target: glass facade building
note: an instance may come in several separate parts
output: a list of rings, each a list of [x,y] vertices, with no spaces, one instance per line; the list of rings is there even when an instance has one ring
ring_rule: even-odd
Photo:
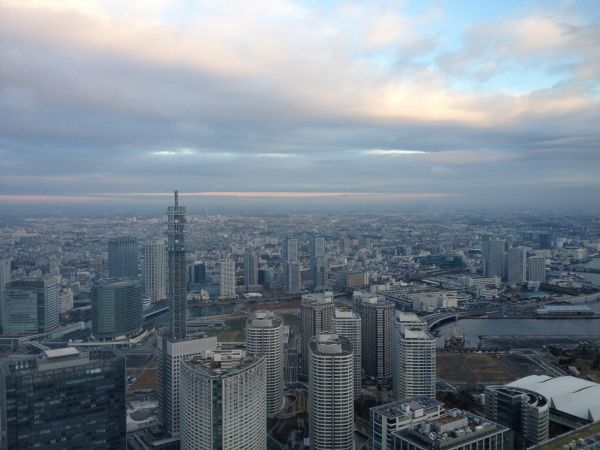
[[[143,320],[142,289],[138,280],[115,280],[108,279],[95,284],[92,289],[92,335],[98,339],[113,339],[121,337],[126,337],[138,334],[142,330]]]
[[[18,335],[44,333],[50,331],[59,325],[59,283],[57,277],[47,276],[43,277],[34,277],[10,282],[6,284],[3,301],[3,333]]]
[[[54,350],[48,350],[39,355],[9,357],[0,364],[0,448],[13,450],[30,449],[59,450],[82,449],[103,449],[125,450],[126,433],[125,364],[123,355],[118,350],[98,350],[87,353],[71,347]]]
[[[136,237],[126,236],[111,238],[108,243],[108,271],[110,277],[129,278],[138,278],[138,243]]]

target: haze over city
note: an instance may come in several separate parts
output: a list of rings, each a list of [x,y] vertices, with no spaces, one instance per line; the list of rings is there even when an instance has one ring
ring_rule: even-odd
[[[595,1],[517,2],[322,2],[273,0],[264,2],[94,1],[1,1],[0,15],[0,203],[116,204],[149,202],[147,193],[206,192],[198,205],[256,205],[306,203],[305,192],[322,205],[339,205],[335,196],[346,192],[343,203],[406,206],[414,203],[464,208],[475,207],[580,208],[599,204],[600,141],[598,83],[600,71],[600,14]]]

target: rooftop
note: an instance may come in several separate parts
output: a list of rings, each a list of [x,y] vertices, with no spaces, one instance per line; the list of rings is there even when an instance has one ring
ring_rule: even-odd
[[[270,311],[265,311],[261,310],[256,312],[248,318],[247,323],[247,327],[262,328],[275,328],[281,326],[283,322],[281,318],[275,315]]]
[[[334,317],[337,319],[347,318],[348,319],[354,318],[358,318],[357,314],[353,312],[353,311],[349,309],[345,309],[335,308],[335,313]]]
[[[309,344],[311,353],[326,355],[333,354],[352,354],[352,345],[348,338],[335,333],[325,332],[312,337]]]
[[[484,436],[500,432],[508,431],[508,428],[483,418],[459,409],[451,409],[439,417],[422,422],[411,428],[395,432],[394,435],[430,448],[439,449],[451,448],[459,446],[464,442],[482,438]]]
[[[243,370],[252,366],[264,358],[263,357],[247,354],[244,350],[235,349],[231,350],[207,351],[203,354],[194,357],[190,360],[183,363],[197,372],[208,377],[224,377],[236,374]]]
[[[512,382],[507,386],[526,389],[539,394],[545,397],[549,400],[551,408],[586,421],[596,421],[600,420],[600,384],[571,376],[552,377],[545,375],[531,375]]]
[[[389,418],[406,418],[406,419],[419,416],[419,411],[423,411],[423,414],[435,411],[444,407],[444,403],[427,396],[416,396],[389,403],[370,408],[373,412]]]
[[[79,350],[74,347],[64,347],[66,348],[53,349],[45,350],[44,353],[47,358],[58,358],[62,357],[79,355]]]
[[[398,309],[395,313],[396,320],[401,323],[411,323],[420,324],[424,323],[423,319],[420,318],[416,313],[412,312],[398,311]]]

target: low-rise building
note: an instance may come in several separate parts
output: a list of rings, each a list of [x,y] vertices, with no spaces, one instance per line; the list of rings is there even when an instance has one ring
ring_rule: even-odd
[[[416,396],[412,397],[374,407],[370,409],[370,422],[369,437],[373,450],[392,450],[393,446],[393,438],[392,433],[412,426],[429,419],[439,417],[446,409],[443,402],[427,396]]]
[[[394,450],[458,450],[475,449],[498,450],[511,450],[512,446],[511,432],[509,428],[462,410],[452,409],[438,417],[426,420],[414,426],[393,433],[394,445]]]

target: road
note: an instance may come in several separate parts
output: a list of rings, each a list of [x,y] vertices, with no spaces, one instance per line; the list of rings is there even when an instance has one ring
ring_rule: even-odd
[[[290,338],[288,346],[288,352],[287,356],[288,360],[288,375],[287,382],[291,384],[298,381],[298,375],[299,365],[298,361],[299,353],[299,344],[301,336],[299,332],[295,332]]]

